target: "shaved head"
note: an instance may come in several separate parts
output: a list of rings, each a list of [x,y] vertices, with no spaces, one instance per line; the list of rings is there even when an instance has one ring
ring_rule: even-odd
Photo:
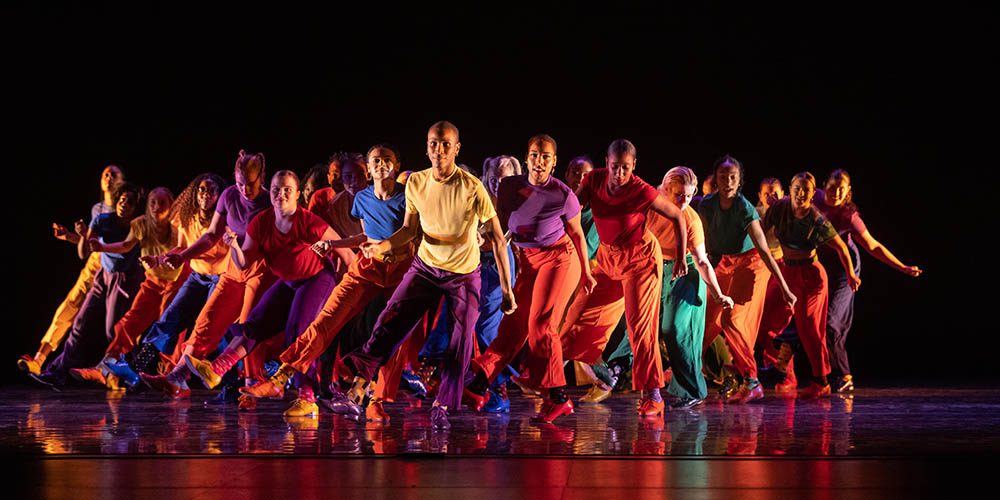
[[[428,132],[435,132],[433,131],[442,132],[449,131],[454,133],[454,139],[457,141],[459,138],[459,131],[455,125],[448,121],[443,120],[438,122],[437,122],[431,126]]]

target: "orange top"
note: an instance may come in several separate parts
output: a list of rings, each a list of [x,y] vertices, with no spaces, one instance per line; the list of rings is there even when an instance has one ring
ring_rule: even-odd
[[[661,247],[662,255],[665,260],[676,260],[676,227],[674,223],[652,210],[647,213],[647,229],[655,235]],[[687,237],[688,253],[694,248],[704,243],[705,237],[702,222],[699,215],[688,205],[682,210],[687,226]]]

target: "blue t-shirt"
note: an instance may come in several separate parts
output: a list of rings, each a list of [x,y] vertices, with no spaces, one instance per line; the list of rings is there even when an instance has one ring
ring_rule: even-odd
[[[104,213],[99,215],[90,222],[91,237],[96,237],[104,244],[116,243],[125,240],[130,231],[130,224],[122,225],[119,217],[114,213]],[[132,272],[138,265],[138,259],[141,249],[141,245],[137,243],[129,252],[122,254],[103,252],[99,255],[103,270],[110,272]]]
[[[389,200],[382,200],[377,198],[374,192],[374,186],[370,186],[355,195],[351,212],[352,216],[363,221],[365,233],[369,238],[376,240],[383,240],[387,239],[402,226],[405,216],[405,185],[396,182],[393,193]],[[346,237],[351,235],[341,235]]]
[[[718,193],[713,193],[703,198],[698,210],[703,220],[707,251],[715,255],[734,255],[746,252],[755,247],[747,231],[753,220],[761,220],[755,208],[743,195],[738,193],[729,209],[725,210],[721,208]]]

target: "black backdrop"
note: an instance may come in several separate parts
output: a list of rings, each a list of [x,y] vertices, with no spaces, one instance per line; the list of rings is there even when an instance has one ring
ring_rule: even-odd
[[[977,247],[988,231],[992,201],[980,197],[991,176],[973,171],[972,162],[989,158],[987,81],[987,13],[960,8],[915,10],[886,7],[687,7],[653,6],[597,10],[533,5],[517,9],[499,4],[476,10],[426,4],[400,10],[381,5],[324,11],[170,6],[9,8],[5,32],[8,135],[8,194],[12,193],[6,261],[15,284],[5,300],[9,318],[0,366],[12,372],[16,356],[31,352],[81,266],[71,246],[53,239],[48,225],[82,218],[98,197],[97,177],[104,164],[119,164],[129,179],[148,187],[165,185],[177,193],[195,174],[211,170],[229,178],[238,149],[266,152],[270,172],[287,168],[301,172],[338,150],[363,151],[376,142],[389,141],[403,150],[404,169],[424,169],[424,131],[435,120],[448,119],[461,128],[461,161],[478,168],[486,156],[524,153],[526,138],[541,131],[559,140],[559,171],[571,157],[585,153],[600,161],[610,140],[626,136],[638,147],[638,174],[653,184],[673,165],[688,165],[703,177],[715,158],[729,152],[747,167],[745,194],[753,200],[759,180],[772,175],[784,180],[805,169],[821,178],[834,168],[846,168],[853,176],[855,199],[872,233],[907,263],[924,267],[925,277],[909,279],[865,254],[855,327],[849,342],[857,377],[890,382],[992,383],[997,376],[992,367],[996,328],[979,319],[990,300],[988,263]]]

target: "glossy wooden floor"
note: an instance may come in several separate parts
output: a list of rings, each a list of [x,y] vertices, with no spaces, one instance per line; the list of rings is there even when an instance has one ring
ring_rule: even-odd
[[[577,412],[550,425],[531,424],[529,418],[541,402],[513,394],[510,415],[478,415],[464,410],[452,414],[450,431],[431,431],[425,402],[407,397],[386,407],[393,420],[387,425],[358,422],[324,412],[317,418],[282,418],[289,401],[265,401],[252,413],[204,405],[213,393],[197,390],[191,401],[165,402],[153,393],[129,395],[92,390],[73,390],[61,393],[28,386],[0,389],[0,450],[14,458],[24,498],[394,498],[621,498],[624,494],[647,498],[745,498],[936,497],[992,481],[1000,453],[1000,389],[861,389],[851,395],[812,400],[778,398],[773,394],[751,405],[725,405],[715,399],[693,410],[668,412],[663,418],[639,418],[635,413],[636,395],[616,395],[599,405],[578,406]]]

